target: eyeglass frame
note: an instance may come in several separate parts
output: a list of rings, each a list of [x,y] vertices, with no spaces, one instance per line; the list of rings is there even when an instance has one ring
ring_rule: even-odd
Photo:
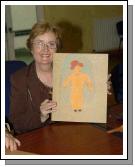
[[[32,44],[37,44],[35,46],[40,49],[45,49],[46,46],[48,49],[54,50],[52,49],[57,49],[57,42],[55,41],[50,41],[46,43],[40,40],[36,40],[38,41],[33,41]],[[51,47],[47,44],[51,43],[52,42],[55,44],[54,47]]]

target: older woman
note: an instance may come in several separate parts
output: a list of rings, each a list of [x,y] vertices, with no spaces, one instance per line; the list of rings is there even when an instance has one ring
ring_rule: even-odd
[[[61,45],[60,42],[60,33],[58,28],[47,23],[38,23],[33,26],[29,37],[27,41],[27,46],[30,50],[33,56],[34,60],[30,65],[18,71],[12,75],[11,80],[11,92],[10,121],[13,125],[15,133],[18,134],[22,133],[38,128],[42,127],[50,121],[49,117],[50,113],[57,111],[56,110],[56,102],[52,101],[52,89],[53,85],[52,80],[53,76],[52,75],[52,68],[53,54],[59,51]]]
[[[56,111],[56,102],[52,101],[52,85],[53,87],[52,78],[52,68],[53,54],[59,50],[60,46],[60,36],[59,29],[46,23],[38,23],[33,26],[30,36],[27,41],[27,46],[30,50],[33,56],[34,60],[31,64],[18,71],[12,76],[11,81],[11,95],[10,120],[13,125],[16,134],[18,134],[42,127],[49,121],[49,114]]]

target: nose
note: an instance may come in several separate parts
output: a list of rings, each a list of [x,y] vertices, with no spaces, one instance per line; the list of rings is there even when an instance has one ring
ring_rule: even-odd
[[[49,46],[46,44],[45,43],[42,47],[42,50],[45,51],[49,51]]]

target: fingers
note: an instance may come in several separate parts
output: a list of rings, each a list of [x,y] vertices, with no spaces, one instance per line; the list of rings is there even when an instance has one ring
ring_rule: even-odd
[[[110,90],[111,90],[111,88],[112,82],[110,81],[111,75],[112,74],[108,74],[107,87],[107,94],[110,95],[112,94]]]
[[[111,78],[111,74],[108,74],[107,84],[111,86],[112,83],[110,79]]]
[[[15,137],[15,141],[17,145],[17,146],[21,146],[21,142],[17,139]]]
[[[8,134],[7,136],[6,134],[5,143],[6,141],[5,145],[7,149],[10,149],[10,151],[13,151],[17,150],[17,146],[20,146],[21,144],[21,143],[18,139],[14,138],[11,134]]]
[[[112,93],[108,91],[107,93],[108,95],[112,95]]]
[[[17,149],[17,147],[15,141],[11,139],[10,142],[9,146],[10,144],[10,149],[9,147],[10,151],[13,151]]]
[[[10,140],[6,135],[5,140],[5,145],[8,150],[9,146],[10,141],[8,140]]]
[[[42,105],[44,105],[48,103],[50,101],[48,99],[44,100],[41,104]]]
[[[52,107],[54,107],[58,104],[54,101],[53,101],[46,99],[48,100],[46,100],[41,103],[41,107],[46,107],[44,108],[48,109]]]
[[[41,103],[40,109],[42,114],[45,115],[56,111],[56,109],[57,103],[53,101],[47,100],[45,100],[45,101]]]
[[[52,103],[50,101],[46,106],[46,110],[49,110],[56,107],[56,103]],[[44,106],[43,105],[43,107],[44,107]]]
[[[47,111],[56,107],[56,103],[49,102],[47,103],[42,105],[41,103],[40,109],[46,111]]]
[[[110,72],[108,75],[108,81],[110,79],[112,75],[111,74]]]
[[[41,112],[43,115],[46,115],[50,113],[55,112],[57,111],[56,107],[52,107],[54,108],[51,108],[47,110],[42,109]]]
[[[107,94],[110,95],[112,94],[110,90],[111,88],[111,86],[109,85],[107,85]]]

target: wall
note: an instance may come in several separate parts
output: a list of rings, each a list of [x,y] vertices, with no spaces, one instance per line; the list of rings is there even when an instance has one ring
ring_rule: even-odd
[[[77,52],[92,52],[93,50],[93,24],[96,18],[97,19],[102,19],[109,18],[122,17],[123,13],[123,7],[121,6],[111,5],[101,6],[91,6],[93,5],[87,6],[77,6],[69,5],[71,6],[65,5],[67,6],[60,5],[62,6],[55,5],[57,6],[44,6],[45,14],[45,21],[48,22],[54,23],[62,26],[63,27],[67,27],[65,31],[64,29],[66,36],[64,40],[63,38],[64,44],[64,51]],[[70,32],[67,31],[70,30]]]

